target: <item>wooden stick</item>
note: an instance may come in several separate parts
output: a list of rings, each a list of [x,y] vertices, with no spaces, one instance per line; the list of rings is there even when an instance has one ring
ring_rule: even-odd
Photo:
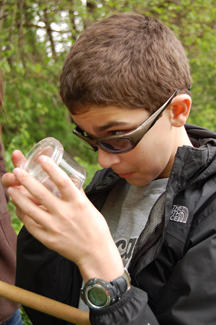
[[[89,317],[89,313],[70,306],[48,298],[40,295],[6,283],[0,280],[0,296],[6,299],[37,310],[50,315],[70,322],[79,325],[90,325]]]

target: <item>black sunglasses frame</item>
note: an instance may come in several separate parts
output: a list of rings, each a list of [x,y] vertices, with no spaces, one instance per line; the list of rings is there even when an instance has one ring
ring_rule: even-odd
[[[127,133],[125,133],[121,135],[115,135],[94,139],[84,135],[84,131],[77,126],[73,129],[73,133],[79,138],[89,145],[88,148],[92,149],[96,152],[98,149],[98,147],[107,152],[113,154],[125,153],[134,149],[135,147],[140,141],[143,137],[152,127],[156,122],[160,116],[170,103],[175,96],[176,98],[177,94],[182,90],[180,89],[179,89],[174,92],[166,102],[155,112],[146,120],[134,130]],[[105,147],[100,145],[103,141],[112,140],[116,140],[119,139],[125,139],[131,142],[131,147],[125,150],[119,152]]]

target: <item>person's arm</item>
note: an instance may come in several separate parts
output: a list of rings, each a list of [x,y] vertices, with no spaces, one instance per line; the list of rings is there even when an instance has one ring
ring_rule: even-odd
[[[17,215],[23,222],[30,233],[47,247],[58,252],[61,255],[74,262],[79,268],[85,283],[92,277],[97,277],[109,281],[122,275],[124,271],[123,264],[120,255],[111,235],[107,224],[104,218],[88,199],[83,191],[78,190],[65,173],[52,161],[47,157],[41,155],[41,166],[47,172],[62,194],[61,198],[56,197],[33,177],[21,169],[17,168],[14,171],[14,175],[17,181],[27,190],[37,203],[25,195],[15,187],[9,187],[8,192],[17,208]],[[7,178],[7,174],[3,177]]]
[[[78,267],[72,262],[46,247],[31,235],[24,226],[21,230],[18,236],[17,247],[17,257],[16,280],[16,284],[17,286],[69,305],[74,307],[78,307],[80,289],[82,280]],[[69,323],[67,322],[29,308],[25,307],[24,308],[29,318],[33,324],[48,325],[69,325]]]
[[[16,279],[16,285],[27,290],[43,295],[50,298],[67,304],[76,307],[78,306],[80,286],[81,286],[82,280],[78,267],[72,262],[46,247],[30,234],[24,225],[17,238],[17,256]],[[65,325],[69,323],[42,313],[32,309],[24,307],[24,308],[33,324],[48,325]],[[22,193],[31,197],[19,184],[12,173],[8,173],[2,181],[5,186],[17,186]],[[12,160],[15,167],[20,165],[24,157],[20,151],[16,150],[12,156]]]
[[[18,215],[25,225],[20,234],[18,240],[18,263],[17,284],[35,291],[40,287],[40,292],[44,290],[45,294],[53,297],[47,289],[47,282],[49,285],[49,278],[59,274],[55,270],[61,255],[77,264],[85,282],[91,278],[96,277],[110,281],[122,275],[124,271],[122,261],[117,248],[112,238],[106,222],[104,218],[88,199],[83,192],[79,191],[65,174],[54,164],[48,159],[42,162],[42,166],[57,186],[62,194],[62,198],[57,198],[31,176],[23,171],[15,169],[14,174],[8,174],[4,176],[3,182],[7,187],[12,185],[15,187],[8,189],[13,201],[16,206]],[[131,288],[120,301],[109,308],[120,316],[122,324],[126,324],[126,318],[130,324],[139,324],[140,320],[151,321],[151,325],[158,325],[157,320],[151,312],[147,304],[147,297],[146,293],[136,288]],[[92,322],[104,317],[105,308],[103,309],[100,316],[92,310],[91,313]],[[79,298],[79,293],[76,289],[72,294]],[[132,314],[137,315],[133,320],[127,318]],[[57,296],[60,289],[58,286],[55,291]],[[64,287],[61,289],[67,293],[67,288]],[[39,202],[45,209],[38,206]],[[45,322],[40,320],[40,324],[45,324]],[[122,314],[122,307],[126,313]],[[64,280],[68,283],[68,277]],[[52,252],[56,250],[59,254]],[[106,320],[101,320],[106,324]],[[23,187],[27,190],[25,193]],[[110,322],[115,324],[115,321]]]
[[[18,238],[18,267],[17,284],[29,289],[31,285],[30,280],[34,277],[36,272],[39,280],[38,272],[44,268],[47,261],[47,266],[51,265],[50,261],[54,258],[51,251],[56,251],[67,259],[75,262],[78,266],[85,282],[92,277],[99,277],[109,281],[123,274],[123,266],[121,258],[113,240],[107,225],[103,217],[87,198],[84,193],[78,190],[64,172],[51,162],[47,160],[44,164],[47,165],[48,172],[56,183],[62,194],[61,199],[56,197],[31,176],[23,171],[18,176],[15,169],[14,174],[9,173],[4,176],[2,181],[5,186],[12,186],[13,193],[10,192],[13,202],[17,208],[17,214],[25,225]],[[27,268],[29,261],[35,265],[31,269],[23,277],[22,265]],[[13,161],[15,166],[19,166],[22,156],[14,154]],[[40,260],[41,256],[34,251],[34,258],[31,254],[35,247],[43,252],[43,259]],[[42,243],[51,250],[45,249]],[[41,240],[42,244],[35,239]],[[48,253],[46,256],[43,250]],[[40,275],[43,276],[42,270]],[[73,293],[77,296],[77,292]],[[42,268],[40,263],[43,263]]]

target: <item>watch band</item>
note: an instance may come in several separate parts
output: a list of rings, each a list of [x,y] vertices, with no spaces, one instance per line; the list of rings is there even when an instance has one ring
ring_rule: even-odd
[[[117,287],[118,292],[119,300],[123,294],[127,291],[130,286],[131,280],[129,273],[125,267],[124,269],[124,274],[121,276],[111,281],[111,284],[115,285],[116,289]]]
[[[85,284],[81,290],[81,297],[85,304],[94,309],[99,309],[113,304],[117,301],[121,299],[122,295],[130,288],[130,283],[131,279],[127,269],[124,269],[124,274],[121,276],[115,279],[110,282],[107,282],[101,279],[95,278],[91,279]]]

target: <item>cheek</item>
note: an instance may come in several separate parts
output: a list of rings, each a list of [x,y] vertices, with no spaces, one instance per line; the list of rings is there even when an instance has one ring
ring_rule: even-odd
[[[133,158],[141,170],[148,172],[147,171],[151,174],[160,173],[165,168],[167,163],[169,162],[170,156],[170,147],[165,140],[162,134],[161,136],[157,137],[158,138],[154,137],[149,137],[145,139],[143,138],[136,148],[134,149]]]

